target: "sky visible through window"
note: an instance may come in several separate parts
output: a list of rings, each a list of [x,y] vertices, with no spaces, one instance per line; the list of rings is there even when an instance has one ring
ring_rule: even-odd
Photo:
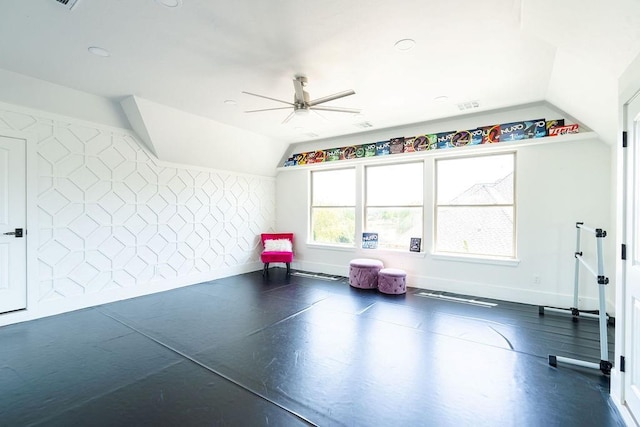
[[[372,206],[400,206],[422,204],[423,192],[423,162],[418,163],[410,163],[393,165],[377,166],[367,167],[367,205]]]
[[[439,183],[437,198],[438,204],[445,204],[463,193],[474,185],[481,183],[493,183],[512,173],[514,168],[513,154],[508,154],[465,158],[445,159],[437,161],[437,172]],[[368,204],[377,205],[378,195],[386,199],[384,204],[390,204],[389,200],[395,200],[402,204],[406,204],[416,193],[416,186],[422,187],[422,182],[413,182],[411,178],[416,175],[414,169],[422,164],[398,164],[391,170],[387,169],[385,176],[376,176],[374,188],[367,188]],[[314,205],[331,205],[336,206],[355,205],[355,195],[352,190],[355,186],[355,175],[353,169],[345,169],[314,173]]]
[[[437,173],[438,185],[437,204],[446,204],[470,188],[474,185],[482,183],[495,183],[514,171],[513,153],[504,155],[498,155],[440,160],[437,163]]]
[[[351,206],[355,205],[355,169],[340,169],[342,170],[320,171],[313,172],[313,190],[312,194],[313,200],[312,204],[315,206]]]

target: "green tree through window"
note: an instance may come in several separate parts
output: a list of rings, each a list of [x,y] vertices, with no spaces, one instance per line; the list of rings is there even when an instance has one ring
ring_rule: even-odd
[[[312,202],[310,215],[311,219],[311,239],[313,243],[353,246],[355,242],[355,168],[313,171],[311,175],[312,189]]]

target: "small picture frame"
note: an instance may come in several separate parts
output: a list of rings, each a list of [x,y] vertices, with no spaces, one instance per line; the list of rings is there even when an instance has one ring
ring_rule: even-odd
[[[421,238],[420,238],[415,237],[410,239],[410,245],[409,250],[412,252],[421,252]]]
[[[378,244],[378,233],[370,232],[364,232],[362,235],[362,248],[365,249],[376,249]]]

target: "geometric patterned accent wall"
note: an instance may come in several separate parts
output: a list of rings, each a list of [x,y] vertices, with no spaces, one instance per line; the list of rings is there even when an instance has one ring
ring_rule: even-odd
[[[259,260],[258,237],[261,232],[272,231],[275,223],[275,180],[268,177],[243,175],[227,172],[167,165],[156,160],[133,135],[125,131],[109,130],[0,108],[0,128],[27,131],[37,135],[38,175],[38,219],[40,240],[38,247],[39,301],[100,292],[111,288],[139,286],[152,282],[183,278]]]

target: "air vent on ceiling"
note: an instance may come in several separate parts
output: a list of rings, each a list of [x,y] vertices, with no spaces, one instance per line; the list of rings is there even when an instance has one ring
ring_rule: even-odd
[[[469,101],[457,104],[458,108],[462,111],[474,109],[479,108],[479,103],[476,99],[475,101]]]
[[[369,122],[367,121],[363,121],[365,122],[357,123],[354,126],[362,128],[370,128],[374,126]]]
[[[80,0],[54,0],[58,3],[64,6],[70,10],[73,10],[74,8]]]

